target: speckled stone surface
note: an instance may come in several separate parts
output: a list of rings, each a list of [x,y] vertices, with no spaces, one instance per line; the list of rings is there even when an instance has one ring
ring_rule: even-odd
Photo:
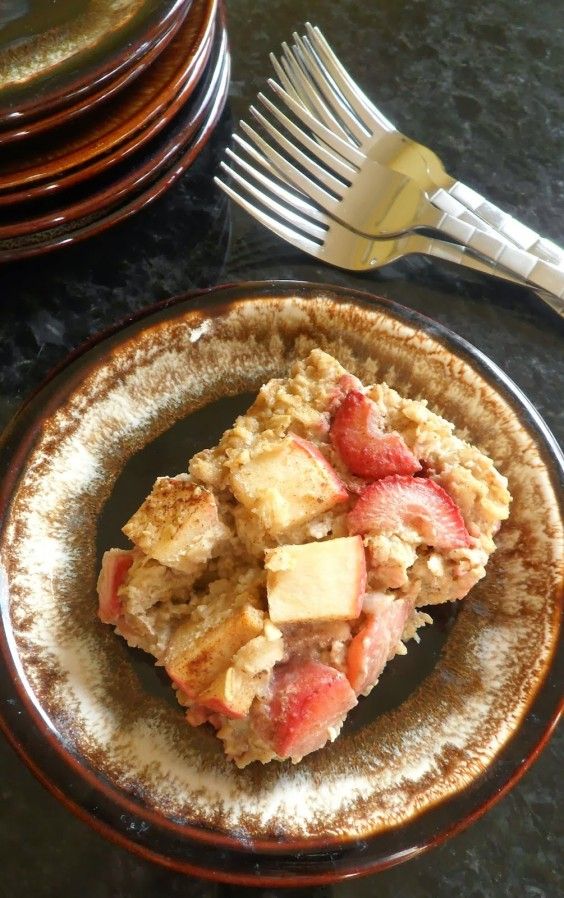
[[[531,398],[561,440],[564,435],[563,326],[531,293],[414,258],[369,275],[354,275],[328,268],[282,243],[225,202],[210,179],[232,128],[270,72],[267,55],[307,19],[320,25],[363,86],[398,126],[439,152],[452,173],[551,238],[564,243],[562,216],[564,143],[562,73],[562,35],[564,8],[559,0],[500,0],[466,7],[452,0],[382,0],[377,4],[361,4],[348,0],[283,0],[274,5],[257,0],[231,0],[228,11],[234,61],[230,106],[211,144],[191,172],[163,198],[130,221],[76,248],[0,268],[0,422],[2,426],[49,369],[90,335],[150,303],[195,286],[260,278],[295,278],[354,286],[387,296],[426,313],[466,337],[499,364]],[[432,853],[369,879],[286,894],[342,898],[407,895],[411,898],[506,898],[557,898],[564,890],[561,859],[564,846],[563,816],[560,809],[563,738],[557,735],[522,782],[477,824]],[[71,815],[43,790],[3,741],[0,745],[0,897],[22,894],[42,898],[66,894],[94,898],[141,898],[157,895],[211,898],[249,894],[270,898],[280,893],[209,884],[159,869],[107,843]]]

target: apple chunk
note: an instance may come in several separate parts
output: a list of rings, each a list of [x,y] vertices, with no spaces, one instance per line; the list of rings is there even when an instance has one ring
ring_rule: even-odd
[[[216,499],[211,492],[193,483],[186,474],[171,478],[162,476],[156,480],[152,492],[122,529],[125,534],[150,557],[171,568],[189,574],[196,574],[204,563],[217,554],[221,545],[228,535],[228,530],[219,519]]]
[[[248,713],[256,693],[257,680],[234,667],[229,667],[218,676],[198,697],[198,703],[213,711],[234,719],[245,717]]]
[[[279,757],[290,758],[295,762],[304,756],[322,747],[329,739],[334,738],[346,715],[357,703],[356,696],[344,674],[329,666],[315,661],[289,662],[274,669],[272,691],[266,726],[271,743]]]
[[[281,546],[266,553],[268,605],[271,619],[275,624],[316,620],[347,620],[359,617],[366,584],[366,568],[363,542],[361,536],[356,536],[298,545]]]
[[[264,632],[244,644],[235,654],[230,667],[220,673],[206,689],[198,695],[197,704],[216,713],[235,719],[247,716],[257,691],[268,677],[273,667],[283,658],[284,650],[282,634],[267,618],[264,622]]]
[[[264,613],[248,603],[233,610],[231,614],[217,624],[206,627],[203,631],[190,619],[180,624],[173,634],[167,648],[165,655],[165,668],[172,681],[183,690],[189,698],[194,698],[211,684],[215,678],[229,667],[236,652],[244,645],[263,631]]]
[[[234,495],[244,506],[257,514],[266,529],[273,534],[281,533],[291,527],[305,523],[347,499],[349,495],[333,468],[314,444],[293,434],[288,435],[256,453],[250,460],[231,474],[231,484]]]
[[[127,573],[133,562],[135,556],[133,551],[113,548],[105,552],[103,558],[97,585],[97,589],[99,597],[99,607],[98,616],[103,623],[116,624],[122,611],[122,603],[118,594],[119,588],[125,580]]]

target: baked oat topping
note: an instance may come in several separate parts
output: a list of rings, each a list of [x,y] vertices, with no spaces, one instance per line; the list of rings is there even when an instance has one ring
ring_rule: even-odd
[[[129,643],[149,651],[168,672],[190,725],[211,724],[235,764],[301,758],[337,737],[347,713],[376,685],[384,667],[432,617],[419,608],[462,598],[485,573],[500,523],[508,516],[510,499],[506,481],[487,456],[454,434],[454,426],[428,409],[425,401],[405,399],[384,383],[365,387],[326,352],[316,349],[292,367],[286,379],[273,379],[263,386],[251,408],[224,433],[217,446],[196,454],[189,462],[189,473],[157,480],[151,493],[123,529],[135,546],[132,550],[110,549],[105,553],[98,584],[101,621],[112,624]]]

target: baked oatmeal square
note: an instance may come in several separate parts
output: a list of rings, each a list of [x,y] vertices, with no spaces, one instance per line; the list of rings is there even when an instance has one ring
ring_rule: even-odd
[[[486,455],[455,435],[453,425],[429,410],[425,401],[405,398],[384,383],[365,386],[329,354],[317,349],[293,365],[287,378],[271,380],[262,387],[253,405],[224,433],[217,445],[193,456],[185,474],[158,479],[151,494],[123,529],[135,547],[105,552],[99,582],[100,617],[129,642],[150,652],[168,673],[190,725],[211,724],[236,765],[290,759],[294,763],[337,737],[348,712],[373,689],[386,665],[432,617],[420,608],[463,598],[484,575],[499,524],[508,516],[510,499],[506,481]]]

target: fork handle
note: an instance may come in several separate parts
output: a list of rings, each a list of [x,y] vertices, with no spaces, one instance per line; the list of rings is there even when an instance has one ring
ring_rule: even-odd
[[[420,221],[420,226],[428,226],[443,232],[458,243],[466,246],[482,257],[489,259],[498,266],[551,294],[561,300],[564,298],[564,270],[521,249],[496,236],[492,231],[482,231],[474,225],[466,223],[446,212],[442,213],[435,208],[432,213],[427,214]]]
[[[517,246],[541,259],[558,267],[564,268],[564,250],[555,243],[541,236],[533,230],[485,199],[479,193],[458,181],[453,181],[445,192],[472,212],[483,222]],[[439,190],[431,201],[444,211],[450,211],[442,201],[441,196],[445,191]]]
[[[521,286],[530,287],[528,283],[516,275],[510,274],[501,269],[497,268],[491,263],[473,255],[467,248],[444,240],[427,237],[423,237],[418,234],[411,233],[406,244],[406,251],[426,255],[463,266],[474,271],[499,278]]]
[[[412,234],[409,239],[410,243],[410,252],[423,254],[456,264],[487,275],[493,275],[510,282],[530,288],[530,284],[516,275],[512,275],[503,269],[497,267],[491,263],[474,256],[468,248],[432,238],[422,238],[418,235]],[[537,288],[534,293],[546,304],[559,315],[564,317],[564,301]]]

